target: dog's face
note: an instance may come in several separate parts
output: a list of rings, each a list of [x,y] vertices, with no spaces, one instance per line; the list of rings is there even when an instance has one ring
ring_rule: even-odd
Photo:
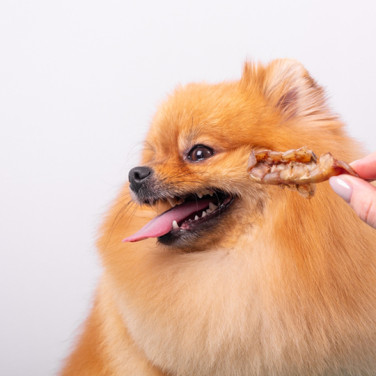
[[[129,174],[130,188],[135,198],[139,203],[152,205],[161,204],[162,210],[169,210],[159,217],[156,232],[159,242],[179,247],[203,249],[207,243],[215,241],[219,233],[226,233],[226,227],[235,227],[241,211],[243,195],[250,196],[259,202],[258,193],[249,184],[246,167],[251,145],[246,143],[244,134],[229,134],[229,125],[237,121],[238,111],[232,101],[239,91],[235,85],[229,84],[225,88],[203,85],[191,86],[177,92],[162,111],[162,116],[156,118],[148,136],[143,158],[143,165],[132,169]],[[248,128],[248,140],[252,128]],[[145,235],[155,236],[153,231]],[[200,97],[197,102],[190,99]]]
[[[144,228],[126,240],[135,241],[157,236],[160,243],[190,250],[201,250],[218,241],[225,242],[228,234],[234,239],[239,232],[248,231],[263,209],[268,190],[251,183],[246,171],[248,158],[252,148],[266,148],[283,150],[307,144],[305,129],[298,124],[299,114],[304,112],[308,95],[316,95],[315,100],[320,105],[320,90],[300,65],[290,61],[278,61],[265,68],[246,65],[242,80],[234,83],[224,83],[217,85],[193,84],[178,90],[161,107],[154,120],[147,138],[141,166],[133,168],[129,173],[130,188],[134,199],[139,203],[158,207],[159,215]]]

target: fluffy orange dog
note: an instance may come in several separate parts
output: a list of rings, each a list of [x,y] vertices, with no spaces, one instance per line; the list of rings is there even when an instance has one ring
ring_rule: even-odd
[[[62,376],[122,375],[216,376],[283,375],[376,375],[376,231],[362,222],[343,201],[332,192],[327,183],[318,184],[316,195],[309,201],[295,192],[252,182],[247,174],[247,161],[252,149],[258,147],[281,151],[306,146],[319,155],[329,151],[343,161],[352,161],[361,155],[356,143],[347,136],[340,121],[327,107],[323,91],[299,63],[289,60],[276,60],[266,66],[246,64],[240,81],[215,85],[193,84],[180,88],[162,105],[154,119],[145,144],[141,165],[130,171],[130,186],[125,186],[107,217],[98,243],[104,268],[93,309],[75,350],[66,363]]]

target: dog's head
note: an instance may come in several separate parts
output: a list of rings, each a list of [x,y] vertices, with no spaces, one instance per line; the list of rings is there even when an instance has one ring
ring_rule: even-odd
[[[191,250],[200,250],[219,240],[224,241],[229,233],[233,239],[237,234],[248,231],[263,210],[269,189],[251,182],[247,174],[247,162],[252,148],[265,148],[277,150],[285,150],[307,145],[320,153],[322,143],[316,141],[325,137],[326,132],[338,133],[338,125],[327,109],[322,90],[299,63],[289,60],[276,60],[266,67],[246,63],[241,81],[221,83],[217,85],[193,84],[178,89],[161,107],[154,119],[146,141],[141,165],[132,169],[129,173],[130,187],[134,200],[141,204],[158,206],[160,214],[137,233],[129,237],[127,241],[136,241],[155,236],[161,243]]]

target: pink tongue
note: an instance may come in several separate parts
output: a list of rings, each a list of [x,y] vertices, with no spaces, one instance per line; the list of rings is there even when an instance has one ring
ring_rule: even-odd
[[[172,227],[172,221],[175,220],[178,222],[186,218],[195,212],[201,210],[209,206],[210,199],[203,199],[203,200],[188,202],[181,205],[176,206],[169,210],[154,218],[136,233],[128,237],[123,240],[125,242],[134,242],[142,240],[147,238],[156,237],[162,236],[171,231]]]

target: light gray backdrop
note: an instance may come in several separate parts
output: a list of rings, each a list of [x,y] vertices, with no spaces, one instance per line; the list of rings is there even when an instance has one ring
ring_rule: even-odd
[[[69,350],[74,333],[87,313],[101,270],[95,248],[96,233],[102,217],[127,175],[129,168],[137,163],[142,140],[156,106],[177,84],[197,80],[215,81],[238,78],[245,58],[266,62],[279,56],[299,59],[327,90],[333,107],[347,124],[349,132],[371,151],[376,149],[376,53],[376,6],[374,1],[292,1],[246,1],[194,0],[186,1],[74,0],[52,1],[0,0],[0,264],[0,374],[6,376],[39,376],[55,374]]]

